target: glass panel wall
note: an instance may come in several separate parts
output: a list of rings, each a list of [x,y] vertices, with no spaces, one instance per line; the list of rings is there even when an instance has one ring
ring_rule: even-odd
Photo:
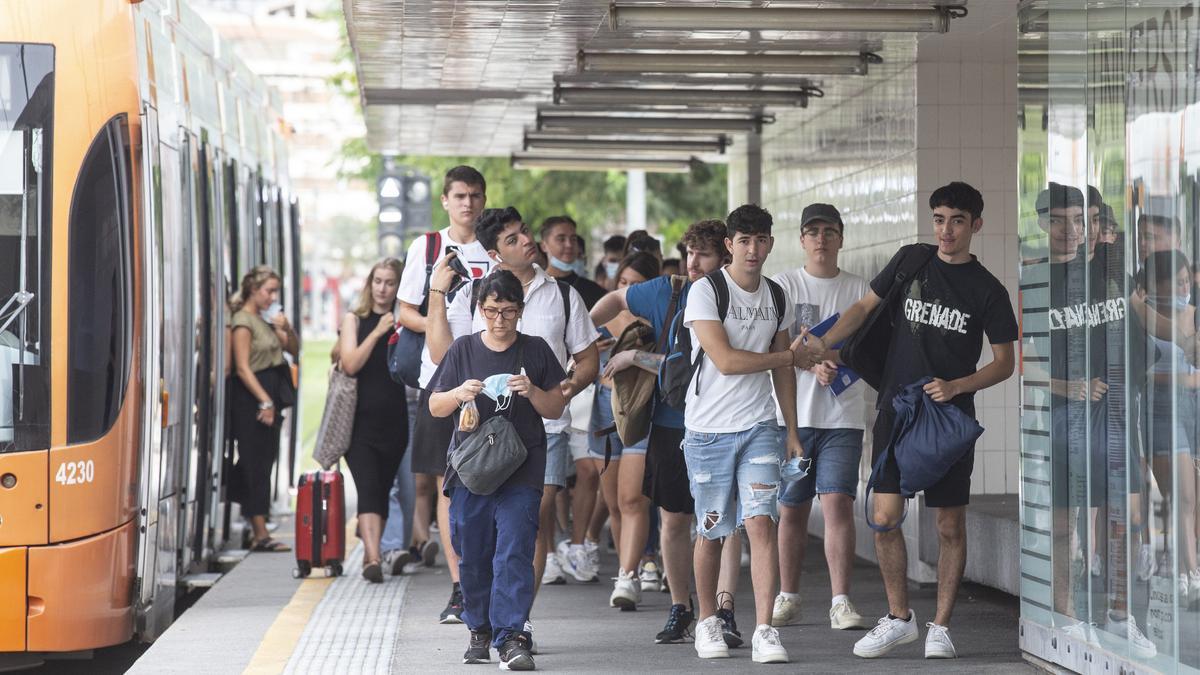
[[[1200,673],[1200,565],[1197,560],[1200,373],[1197,365],[1197,227],[1200,167],[1200,2],[1114,2],[1110,0],[1026,0],[1021,4],[1019,46],[1019,159],[1022,337],[1022,617],[1028,629],[1047,629],[1055,640],[1023,643],[1039,657],[1079,671],[1114,672],[1124,664],[1160,672]]]

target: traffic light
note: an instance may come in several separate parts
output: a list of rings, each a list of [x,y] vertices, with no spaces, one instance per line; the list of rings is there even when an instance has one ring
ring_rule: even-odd
[[[385,158],[384,166],[377,183],[377,194],[379,202],[378,225],[378,241],[381,255],[397,257],[403,254],[406,241],[412,237],[429,229],[431,223],[430,178],[412,169],[396,165],[391,158]]]

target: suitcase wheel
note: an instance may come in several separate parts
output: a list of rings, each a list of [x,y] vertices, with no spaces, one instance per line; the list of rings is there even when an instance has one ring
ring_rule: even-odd
[[[305,578],[309,576],[311,572],[311,564],[307,561],[297,561],[297,567],[293,569],[293,578]]]
[[[342,575],[343,571],[342,566],[340,562],[332,562],[326,568],[328,576],[333,577],[337,577]]]

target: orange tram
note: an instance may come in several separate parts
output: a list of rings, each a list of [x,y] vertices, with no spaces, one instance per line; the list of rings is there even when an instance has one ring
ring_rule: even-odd
[[[286,312],[298,318],[298,212],[286,176],[286,133],[277,96],[236,59],[210,28],[178,0],[13,0],[0,3],[0,663],[99,648],[135,639],[153,640],[170,624],[188,576],[206,572],[239,525],[225,494],[232,454],[223,426],[228,365],[225,300],[250,266],[266,263],[282,272]],[[286,424],[276,485],[286,487],[294,461],[295,418]]]

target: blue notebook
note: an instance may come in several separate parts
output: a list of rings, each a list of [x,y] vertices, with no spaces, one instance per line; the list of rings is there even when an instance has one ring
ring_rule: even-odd
[[[839,365],[834,381],[828,386],[835,396],[842,393],[861,378],[858,374],[844,365]],[[809,329],[809,333],[819,337],[824,335],[839,319],[841,313],[835,313]],[[830,346],[831,350],[841,348],[842,342]]]

